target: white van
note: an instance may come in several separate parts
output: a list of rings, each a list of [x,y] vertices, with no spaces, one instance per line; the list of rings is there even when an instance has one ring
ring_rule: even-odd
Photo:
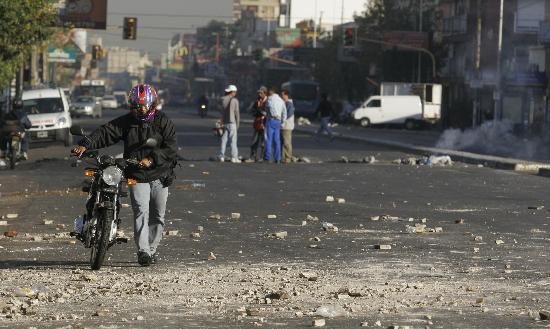
[[[55,89],[47,89],[27,90],[22,93],[23,110],[27,115],[32,124],[31,128],[27,130],[27,136],[31,142],[38,141],[42,142],[63,141],[66,147],[72,145],[72,136],[69,132],[72,123],[69,111],[69,105],[65,94],[61,88]]]
[[[360,123],[362,127],[366,127],[372,124],[404,124],[407,129],[415,128],[416,122],[423,120],[423,107],[419,96],[372,96],[358,108],[352,112],[352,118]]]

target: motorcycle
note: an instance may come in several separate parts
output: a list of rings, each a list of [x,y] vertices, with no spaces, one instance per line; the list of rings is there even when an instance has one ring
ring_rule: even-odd
[[[9,137],[7,139],[7,146],[6,159],[10,169],[14,169],[16,165],[20,160],[24,160],[22,149],[22,141],[24,137],[25,132],[14,131],[9,133]]]
[[[84,175],[90,179],[83,187],[81,191],[89,193],[86,204],[86,213],[75,219],[75,231],[70,234],[82,242],[86,248],[91,248],[90,263],[92,270],[99,270],[103,264],[107,250],[114,245],[128,242],[127,238],[117,236],[120,220],[119,214],[121,206],[120,199],[128,196],[128,192],[124,190],[124,183],[129,186],[137,184],[135,180],[125,177],[124,173],[126,168],[139,165],[139,161],[135,159],[116,158],[110,155],[104,154],[100,155],[98,150],[87,150],[81,157],[92,160],[94,166],[85,168]],[[71,134],[87,138],[82,128],[73,125],[70,130]],[[139,149],[145,147],[155,148],[158,143],[155,139],[149,138]]]
[[[207,116],[208,107],[207,104],[200,104],[199,107],[199,114],[201,118],[203,118]]]

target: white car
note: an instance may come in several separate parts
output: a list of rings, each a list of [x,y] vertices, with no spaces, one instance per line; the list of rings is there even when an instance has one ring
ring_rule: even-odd
[[[118,108],[118,104],[117,100],[114,95],[105,95],[107,96],[103,96],[101,103],[102,108],[109,109],[116,109]]]
[[[69,110],[69,105],[65,94],[61,88],[55,89],[47,89],[27,90],[22,93],[23,110],[27,115],[32,125],[27,131],[27,135],[31,142],[36,141],[44,142],[59,141],[63,141],[66,147],[72,145],[72,136],[69,132],[72,122]]]

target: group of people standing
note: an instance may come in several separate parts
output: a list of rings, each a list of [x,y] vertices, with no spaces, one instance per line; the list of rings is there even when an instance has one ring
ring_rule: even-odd
[[[252,115],[254,116],[253,133],[249,162],[258,162],[265,161],[279,163],[290,163],[292,156],[292,132],[294,128],[294,115],[295,109],[288,90],[281,90],[279,95],[273,87],[268,88],[261,86],[257,92],[257,98],[252,107]],[[236,98],[237,88],[233,84],[225,88],[225,95],[222,99],[222,120],[224,131],[221,140],[221,148],[219,156],[220,161],[225,161],[226,146],[229,140],[231,146],[231,162],[241,162],[238,157],[237,142],[237,131],[240,123],[239,110],[239,103]]]

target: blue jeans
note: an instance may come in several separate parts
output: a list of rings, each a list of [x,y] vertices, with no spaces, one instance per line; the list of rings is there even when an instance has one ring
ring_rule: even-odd
[[[166,205],[168,194],[168,187],[164,187],[159,179],[148,183],[139,183],[129,187],[132,207],[134,215],[134,239],[138,248],[138,252],[145,252],[151,255],[155,253],[161,240],[164,226]]]
[[[237,135],[237,127],[235,123],[227,123],[224,127],[224,132],[221,139],[221,143],[220,158],[225,158],[226,146],[229,139],[231,146],[231,155],[232,159],[238,159]]]
[[[276,119],[270,118],[266,120],[265,135],[265,153],[264,160],[270,161],[272,156],[272,147],[275,146],[273,151],[274,155],[274,161],[281,162],[281,140],[280,135],[281,125],[281,121]]]

